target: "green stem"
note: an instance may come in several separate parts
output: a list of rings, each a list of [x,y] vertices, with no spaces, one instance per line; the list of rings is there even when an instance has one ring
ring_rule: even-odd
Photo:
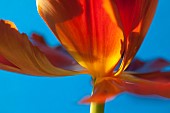
[[[97,103],[91,103],[90,108],[90,113],[104,113],[104,109],[105,103],[101,104]]]
[[[92,102],[90,105],[90,113],[104,113],[104,109],[105,103],[96,103]],[[95,84],[96,79],[93,79],[93,80]],[[93,94],[94,88],[93,86],[92,94]]]

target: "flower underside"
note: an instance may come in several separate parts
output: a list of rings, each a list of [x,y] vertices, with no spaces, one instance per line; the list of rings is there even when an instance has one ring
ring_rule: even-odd
[[[162,59],[157,59],[149,62],[145,62],[138,60],[133,60],[133,59],[141,44],[148,30],[154,15],[158,1],[159,0],[83,0],[36,0],[39,13],[43,19],[61,43],[62,46],[52,48],[48,46],[42,36],[35,33],[30,37],[23,33],[19,33],[17,28],[14,23],[4,20],[0,20],[0,69],[25,74],[39,76],[67,76],[81,74],[90,74],[95,82],[93,83],[94,87],[93,95],[82,100],[82,102],[97,102],[101,103],[113,97],[122,92],[126,91],[143,95],[157,95],[169,98],[170,90],[168,89],[169,85],[169,77],[170,72],[163,72],[162,70],[170,64],[169,62]]]

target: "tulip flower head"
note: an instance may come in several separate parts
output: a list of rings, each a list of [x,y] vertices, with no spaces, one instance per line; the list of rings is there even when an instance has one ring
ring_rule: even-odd
[[[113,97],[122,92],[126,91],[138,94],[150,95],[155,94],[166,97],[170,97],[166,92],[169,84],[165,79],[170,73],[168,72],[160,72],[163,68],[169,65],[167,61],[160,59],[146,63],[139,60],[135,60],[130,64],[141,44],[148,30],[154,15],[158,1],[159,0],[36,0],[38,12],[42,18],[61,43],[63,47],[52,48],[47,45],[41,36],[34,34],[32,36],[32,41],[30,41],[27,35],[19,33],[15,24],[9,21],[4,20],[0,20],[0,69],[31,75],[40,76],[68,76],[78,74],[88,74],[92,76],[94,88],[93,95],[82,100],[82,102],[96,102],[100,103],[104,102],[109,98]],[[154,86],[154,90],[150,91],[150,90],[148,90]]]

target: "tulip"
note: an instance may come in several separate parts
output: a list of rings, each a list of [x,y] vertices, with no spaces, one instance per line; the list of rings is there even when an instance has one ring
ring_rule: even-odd
[[[169,62],[162,59],[152,60],[154,61],[145,62],[138,60],[133,60],[133,59],[139,48],[148,30],[155,13],[158,0],[36,0],[39,14],[60,42],[61,42],[62,46],[52,48],[47,45],[42,36],[35,34],[32,35],[32,42],[27,35],[19,32],[15,24],[10,21],[4,20],[0,20],[0,69],[35,76],[55,76],[59,77],[64,76],[68,76],[80,74],[88,74],[92,77],[93,85],[93,92],[91,96],[85,98],[80,102],[85,103],[91,102],[91,113],[104,113],[104,103],[118,94],[125,91],[141,95],[157,95],[169,98],[170,97],[169,82],[169,77],[170,72],[162,72],[163,68],[169,66]]]

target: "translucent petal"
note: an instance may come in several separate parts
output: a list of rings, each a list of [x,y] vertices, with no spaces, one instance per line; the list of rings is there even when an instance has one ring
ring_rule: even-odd
[[[148,61],[144,61],[146,62],[136,59],[132,61],[132,62],[126,70],[127,71],[132,71],[138,73],[145,73],[158,72],[162,71],[165,67],[170,66],[170,62],[169,62],[166,60],[159,58],[159,59]]]
[[[132,74],[124,73],[126,74],[122,75],[122,79],[124,80],[124,86],[126,91],[137,94],[142,95],[155,95],[162,96],[168,98],[170,98],[170,72],[154,72],[156,73],[139,74]]]
[[[157,6],[158,0],[111,0],[116,7],[118,8],[114,10],[117,10],[118,12],[119,13],[115,13],[119,15],[120,19],[121,20],[119,24],[122,29],[123,29],[125,37],[125,49],[124,56],[122,62],[122,64],[117,74],[118,74],[122,71],[125,70],[130,63],[133,58],[140,47],[141,43],[142,43],[145,36],[148,30],[154,15]],[[113,8],[115,8],[114,6]]]
[[[4,64],[6,63],[0,62],[0,68],[3,69],[10,71],[13,71],[21,73],[33,75],[48,76],[61,76],[77,74],[81,73],[82,72],[78,72],[69,70],[65,70],[61,68],[56,67],[50,63],[50,62],[43,52],[40,51],[37,47],[32,45],[28,38],[26,34],[20,34],[17,30],[16,28],[11,28],[11,24],[8,22],[9,23],[4,22],[6,21],[0,20],[0,35],[1,33],[0,42],[0,56],[2,56],[9,62],[15,66],[8,65]]]
[[[106,75],[111,73],[121,57],[122,53],[124,49],[122,45],[123,41],[123,35],[122,31],[117,24],[118,23],[113,22],[107,11],[105,10],[106,0],[69,0],[42,0],[37,0],[38,10],[41,16],[45,21],[57,37],[61,43],[66,49],[75,59],[79,64],[88,69],[90,73],[95,77]]]
[[[79,71],[86,70],[78,64],[69,54],[62,46],[51,47],[47,45],[43,37],[39,35],[34,33],[31,37],[33,41],[33,44],[39,48],[41,52],[43,52],[46,56],[47,58],[54,66],[69,70]]]

